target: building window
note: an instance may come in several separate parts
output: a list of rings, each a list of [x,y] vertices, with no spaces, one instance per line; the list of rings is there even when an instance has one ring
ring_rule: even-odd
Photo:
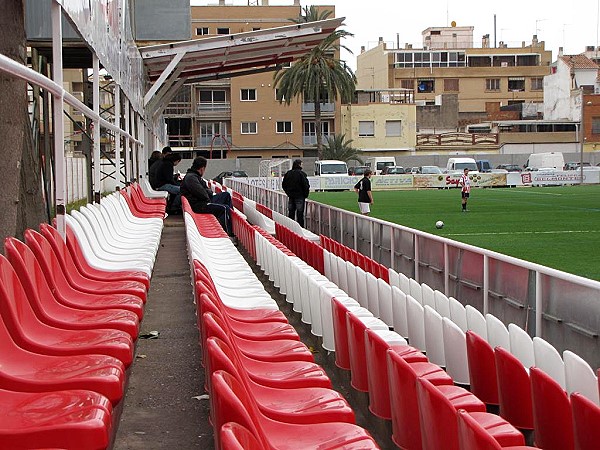
[[[219,27],[218,29],[217,27],[217,34],[220,35],[226,35],[230,34],[230,29],[228,28],[223,27]]]
[[[204,35],[208,35],[209,33],[209,28],[207,27],[198,27],[200,28],[196,28],[196,34],[197,36]]]
[[[281,89],[277,88],[275,90],[275,98],[278,102],[279,101],[278,99],[280,90]],[[284,95],[282,95],[281,100],[281,102],[285,102],[286,100]]]
[[[510,77],[508,80],[508,90],[511,91],[525,91],[525,78],[523,77]]]
[[[489,79],[486,79],[486,91],[500,91],[500,79],[498,78],[493,78]]]
[[[386,121],[386,136],[389,137],[400,137],[401,135],[401,121],[397,120],[390,120]]]
[[[256,96],[256,89],[241,89],[240,97],[241,101],[256,101],[257,97]]]
[[[592,117],[592,128],[591,133],[594,134],[600,134],[600,117]]]
[[[278,121],[276,124],[276,133],[284,133],[288,134],[292,133],[292,122],[290,121]]]
[[[444,79],[444,91],[447,92],[458,92],[459,90],[459,79]]]
[[[536,78],[531,78],[531,90],[534,91],[539,91],[543,90],[543,78],[538,77]]]
[[[435,92],[435,81],[432,79],[419,79],[418,82],[418,92],[421,93],[431,93]]]
[[[257,134],[257,122],[241,122],[241,134]]]
[[[226,99],[226,94],[224,90],[201,90],[199,93],[199,99],[200,103],[225,103]]]
[[[400,87],[404,89],[409,89],[414,90],[414,79],[404,79],[400,81]]]
[[[362,137],[373,137],[374,135],[374,121],[359,121],[359,136]]]
[[[258,31],[262,29],[259,27],[254,27],[253,26],[252,31]]]

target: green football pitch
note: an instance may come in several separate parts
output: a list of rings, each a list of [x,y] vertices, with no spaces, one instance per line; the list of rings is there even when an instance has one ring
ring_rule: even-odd
[[[600,280],[600,185],[576,186],[472,189],[466,213],[461,212],[460,190],[456,189],[444,189],[373,191],[374,203],[371,207],[371,216],[466,243],[596,280]],[[358,213],[357,194],[352,191],[340,192],[311,192],[310,199]],[[436,229],[435,222],[441,219],[445,224],[442,229]]]

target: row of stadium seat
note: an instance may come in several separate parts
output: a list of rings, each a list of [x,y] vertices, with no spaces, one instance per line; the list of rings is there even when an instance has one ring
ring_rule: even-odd
[[[31,229],[25,230],[23,242],[11,236],[4,241],[5,256],[0,256],[0,416],[0,448],[14,449],[37,448],[86,449],[104,449],[110,447],[122,406],[128,368],[131,364],[161,231],[165,199],[151,200],[137,185],[103,199],[101,205],[87,205],[67,216],[67,241],[50,225],[41,223],[39,232]]]
[[[199,332],[208,390],[211,400],[211,420],[215,430],[216,448],[241,448],[266,448],[279,448],[285,443],[291,443],[298,448],[379,448],[367,432],[354,424],[354,413],[342,396],[331,389],[331,382],[322,368],[314,363],[314,358],[258,279],[212,215],[194,214],[185,199],[183,203],[190,263],[192,270]],[[238,211],[233,211],[233,229],[244,246],[254,239],[253,234],[272,239],[269,234],[250,226]]]
[[[389,277],[396,286],[392,286],[392,294],[380,278],[376,284],[369,283],[371,288],[365,291],[370,294],[362,299],[364,306],[374,309],[378,316],[386,316],[387,324],[399,325],[394,329],[404,329],[405,335],[413,345],[427,352],[428,356],[435,358],[438,364],[447,365],[448,373],[457,373],[460,384],[469,384],[473,382],[476,390],[477,383],[482,384],[482,380],[496,379],[495,370],[488,372],[482,377],[478,366],[473,362],[474,369],[470,370],[469,361],[478,358],[468,358],[467,344],[474,341],[477,336],[471,328],[486,336],[488,326],[494,330],[501,330],[500,325],[508,332],[502,323],[493,316],[483,317],[476,309],[469,306],[465,307],[454,299],[445,297],[441,292],[434,291],[425,284],[421,285],[389,269]],[[572,386],[569,391],[586,391],[592,406],[598,399],[597,379],[587,364],[571,352],[565,352],[565,360],[570,361]],[[345,271],[353,264],[340,258],[329,262],[327,253],[324,258],[327,273],[351,291],[355,279]],[[542,378],[546,381],[544,373],[540,368],[557,375],[560,381],[561,372],[552,370],[549,359],[541,355],[549,353],[549,343],[535,337],[534,342],[539,354],[536,372],[542,373]],[[360,390],[366,390],[366,368],[375,367],[377,359],[364,365],[364,356],[361,361],[362,350],[355,354],[359,360],[354,362],[357,377],[352,370],[353,385]],[[567,427],[560,427],[565,415],[557,414],[557,426],[546,426],[542,419],[538,427],[553,432],[562,429],[564,435],[569,436],[570,414],[569,410]],[[375,399],[385,399],[387,395],[375,395],[370,388],[371,410],[377,415],[382,415],[379,404]],[[372,329],[380,327],[381,333],[385,333],[385,327],[363,312],[365,319],[360,319],[363,323],[368,321]],[[353,366],[344,359],[345,352],[338,351],[336,338],[336,362],[341,366]],[[542,433],[537,433],[543,442],[550,441],[561,443],[551,448],[560,448],[564,441],[544,438]],[[344,346],[360,345],[361,332],[358,332],[358,339],[348,339],[348,345]],[[445,361],[444,348],[450,357],[448,362]],[[523,402],[522,398],[514,397],[513,402]],[[586,449],[581,438],[577,441],[581,447]],[[355,310],[359,315],[361,306],[354,305]],[[394,295],[404,301],[392,301]],[[502,350],[502,342],[496,342],[498,348]],[[346,256],[352,258],[352,253],[346,250]],[[315,251],[307,250],[308,255],[313,255]],[[452,323],[452,315],[459,325]],[[337,247],[329,240],[328,246]],[[404,307],[393,308],[393,306],[404,304]],[[375,386],[381,386],[379,377]],[[401,285],[409,295],[399,289]],[[541,407],[545,411],[552,411],[552,409]],[[344,250],[338,245],[340,253]],[[339,273],[346,276],[336,277]],[[530,395],[525,401],[531,401]],[[440,312],[436,311],[435,307],[439,307]],[[519,328],[512,324],[511,328]],[[360,285],[355,291],[360,291]],[[581,430],[587,429],[582,425]],[[374,292],[379,295],[372,296]],[[298,235],[297,240],[302,240]],[[527,333],[521,330],[527,337]],[[596,409],[591,408],[592,413]]]

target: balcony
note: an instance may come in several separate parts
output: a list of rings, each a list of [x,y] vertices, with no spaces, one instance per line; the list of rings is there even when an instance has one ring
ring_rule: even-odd
[[[218,135],[202,135],[197,137],[196,144],[197,147],[210,147],[211,145],[214,147],[219,147],[222,145],[226,147],[231,143],[231,135],[224,135],[226,136]]]
[[[324,116],[333,117],[335,113],[335,103],[321,103],[321,115]],[[314,118],[315,108],[313,103],[302,103],[302,116],[310,116]]]
[[[200,117],[230,117],[231,113],[231,105],[229,101],[224,103],[197,103],[197,115]]]
[[[317,141],[317,137],[316,133],[304,133],[303,136],[303,145],[307,146],[316,145]],[[333,137],[334,133],[324,133],[322,134],[323,138],[323,143],[326,143],[329,136]]]

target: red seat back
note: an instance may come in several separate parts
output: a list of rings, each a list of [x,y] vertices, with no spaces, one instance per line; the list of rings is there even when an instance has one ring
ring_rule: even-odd
[[[500,408],[500,415],[514,426],[518,428],[529,430],[533,430],[533,419],[531,395],[531,385],[529,375],[520,361],[507,350],[501,347],[497,347],[494,351],[498,388],[498,397]]]
[[[234,422],[229,422],[222,426],[220,431],[221,447],[224,450],[263,450],[264,448],[250,431],[246,428]]]
[[[569,398],[560,385],[542,370],[536,367],[531,367],[530,372],[533,412],[533,419],[535,431],[535,445],[546,450],[566,450],[574,448],[574,441],[571,406]]]
[[[466,338],[467,356],[469,368],[470,384],[471,392],[486,404],[498,405],[498,388],[494,352],[491,346],[482,338],[477,334],[469,330],[466,334]]]
[[[574,393],[570,395],[574,430],[574,442],[576,450],[593,450],[598,449],[600,442],[600,407],[580,393]]]
[[[459,444],[460,450],[499,450],[502,448],[494,438],[467,412],[463,410],[458,410],[458,422]]]

